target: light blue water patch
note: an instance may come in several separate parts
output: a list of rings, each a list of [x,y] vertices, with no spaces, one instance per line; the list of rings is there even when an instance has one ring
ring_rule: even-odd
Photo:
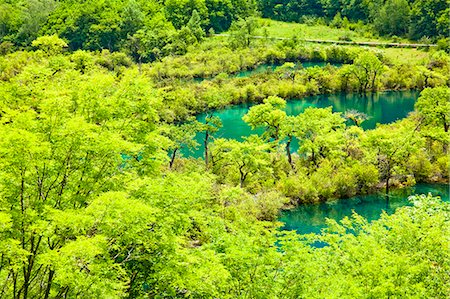
[[[387,124],[406,117],[410,112],[414,110],[414,104],[419,95],[418,91],[393,91],[389,92],[385,92],[366,94],[347,94],[343,93],[339,94],[311,96],[300,99],[287,100],[286,111],[287,115],[297,115],[303,112],[306,108],[311,107],[323,108],[331,106],[334,112],[343,112],[353,109],[367,114],[370,118],[361,125],[365,129],[371,129],[375,128],[377,123]],[[240,104],[224,109],[215,111],[214,115],[219,117],[222,121],[223,127],[215,134],[214,138],[227,138],[239,140],[241,141],[243,136],[263,133],[262,129],[256,130],[252,130],[242,119],[250,107],[248,104]],[[198,134],[196,140],[200,145],[198,149],[194,151],[183,150],[184,156],[202,157],[204,149],[202,148],[203,142],[204,134]],[[196,117],[201,122],[205,121],[206,114],[201,114]],[[298,145],[295,141],[292,145],[293,153],[298,149]]]
[[[397,209],[401,207],[411,205],[407,197],[416,194],[426,194],[430,193],[434,196],[439,196],[445,201],[450,201],[449,196],[449,186],[446,184],[418,184],[411,188],[392,190],[390,193],[389,201],[387,202],[384,194],[373,194],[325,202],[326,203],[301,205],[294,209],[282,212],[278,220],[284,223],[283,230],[294,230],[301,234],[320,233],[321,229],[326,228],[326,218],[338,221],[342,220],[345,216],[351,216],[353,211],[371,221],[380,218],[382,211],[392,214]]]

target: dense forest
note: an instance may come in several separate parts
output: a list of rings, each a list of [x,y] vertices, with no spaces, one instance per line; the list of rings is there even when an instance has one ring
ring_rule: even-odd
[[[450,198],[421,194],[410,196],[405,206],[380,212],[374,221],[354,213],[338,220],[328,219],[322,232],[303,234],[285,229],[279,217],[283,210],[378,193],[388,205],[396,200],[393,190],[408,190],[419,184],[449,184],[450,58],[448,51],[449,1],[436,0],[317,0],[285,1],[203,0],[127,1],[105,0],[0,0],[0,298],[437,298],[447,298],[450,293]],[[293,103],[305,103],[309,96],[354,95],[371,106],[366,110],[308,105],[293,113],[286,108]],[[385,109],[377,99],[384,92],[417,94],[411,109],[394,121],[365,126],[376,115],[403,109],[400,100]],[[428,44],[420,48],[367,47],[307,42],[307,38],[322,39],[410,43],[418,41]],[[252,132],[239,139],[225,137],[223,130],[239,130],[220,117],[220,111],[228,111]],[[233,106],[245,110],[243,117],[233,115]]]
[[[426,37],[433,39],[439,37],[448,37],[448,31],[450,4],[447,0],[358,0],[354,1],[344,0],[302,0],[298,1],[290,0],[264,0],[258,1],[258,5],[264,17],[268,17],[285,21],[292,21],[296,22],[301,21],[307,22],[314,18],[322,17],[331,21],[331,25],[338,26],[343,26],[350,21],[361,21],[372,26],[379,34],[386,35],[396,35],[401,36],[406,35],[413,39],[418,39]]]
[[[414,40],[431,41],[440,40],[443,47],[447,48],[449,33],[449,2],[445,0],[366,0],[347,1],[313,0],[290,1],[254,0],[250,1],[236,0],[197,0],[193,1],[179,0],[153,1],[131,0],[127,1],[105,0],[100,1],[52,0],[1,0],[0,5],[0,26],[1,52],[8,52],[18,48],[30,47],[32,41],[39,36],[56,34],[67,42],[69,49],[122,51],[147,60],[155,60],[164,55],[185,53],[189,45],[202,40],[205,34],[227,31],[234,21],[257,15],[278,20],[311,24],[328,24],[333,27],[366,30],[376,35],[407,37]]]

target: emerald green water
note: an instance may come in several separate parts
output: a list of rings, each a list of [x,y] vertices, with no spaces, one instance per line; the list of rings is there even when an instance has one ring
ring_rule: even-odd
[[[278,220],[284,223],[283,230],[294,230],[301,234],[318,233],[325,227],[327,218],[339,221],[346,216],[351,216],[353,211],[364,217],[370,221],[380,218],[382,211],[386,211],[388,214],[392,214],[397,208],[409,205],[408,196],[415,194],[426,194],[430,193],[435,196],[439,196],[445,201],[450,201],[449,194],[449,186],[445,184],[419,184],[415,186],[407,189],[395,190],[391,192],[389,202],[386,202],[384,194],[376,194],[360,196],[317,204],[302,205],[292,210],[282,212]]]
[[[322,108],[332,106],[334,112],[344,112],[350,109],[354,109],[369,115],[370,119],[362,124],[363,129],[371,129],[375,128],[377,123],[385,124],[390,123],[407,116],[409,112],[414,111],[414,105],[419,93],[414,91],[397,91],[395,92],[384,92],[365,95],[359,94],[342,94],[322,95],[290,100],[287,103],[286,111],[288,115],[297,115],[304,111],[307,107],[317,107]],[[248,111],[250,105],[242,104],[216,111],[215,110],[214,115],[220,117],[224,126],[215,134],[214,138],[227,138],[239,140],[246,136],[253,134],[262,133],[262,130],[253,130],[241,119]],[[200,145],[199,149],[189,152],[184,150],[183,154],[187,156],[202,157],[203,153],[203,149]],[[206,115],[201,113],[197,118],[199,121],[204,122]],[[196,139],[199,144],[202,144],[203,134],[199,134]],[[292,147],[294,151],[298,149],[298,145],[293,143]]]
[[[273,72],[276,68],[281,66],[283,64],[260,64],[254,68],[237,72],[233,74],[229,74],[229,77],[242,78],[249,77],[256,74],[261,74],[267,72]],[[306,61],[301,63],[301,68],[308,68],[317,66],[318,67],[324,67],[330,65],[339,67],[343,65],[338,63],[320,62],[316,62]],[[206,78],[194,78],[194,81],[199,82],[206,80],[210,80],[216,77],[208,77]],[[296,66],[299,66],[299,63],[296,63]]]
[[[262,64],[254,68],[249,70],[241,71],[233,75],[235,77],[248,77],[254,74],[258,74],[266,72],[271,72],[275,70],[276,68],[281,66],[283,64]],[[307,61],[301,63],[301,67],[304,68],[308,68],[317,66],[320,67],[324,67],[328,65],[329,64],[338,67],[339,67],[343,64],[338,64],[334,63],[332,64],[325,62],[315,62]]]

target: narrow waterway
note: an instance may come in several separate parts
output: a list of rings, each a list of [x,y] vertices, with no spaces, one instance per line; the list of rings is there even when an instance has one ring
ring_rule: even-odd
[[[318,233],[325,227],[327,218],[338,221],[355,212],[371,221],[379,218],[383,211],[389,214],[393,213],[397,208],[411,204],[407,197],[416,194],[426,194],[430,193],[435,196],[439,196],[444,200],[449,201],[449,186],[445,184],[419,184],[413,187],[391,191],[388,202],[383,194],[374,194],[354,197],[346,199],[326,201],[325,203],[302,205],[292,210],[282,212],[279,219],[284,225],[283,230],[294,230],[301,234]],[[322,95],[288,100],[285,111],[289,115],[297,115],[303,112],[308,107],[322,108],[331,106],[335,112],[345,112],[349,110],[355,110],[366,113],[370,118],[361,125],[365,129],[373,129],[378,124],[385,124],[394,122],[405,117],[414,110],[414,105],[419,95],[418,91],[391,91],[368,94],[343,94]],[[252,105],[243,104],[216,111],[213,113],[222,120],[223,127],[215,134],[215,138],[226,138],[240,140],[252,134],[260,134],[263,130],[252,130],[242,119]],[[183,153],[188,156],[203,157],[203,149],[201,145],[197,150]],[[199,121],[204,122],[206,115],[202,113],[196,117]],[[203,134],[196,136],[198,144],[202,145]],[[294,143],[292,147],[294,151],[297,150],[298,144]],[[250,75],[243,72],[237,75],[246,76]],[[252,71],[254,72],[265,70],[264,69]]]

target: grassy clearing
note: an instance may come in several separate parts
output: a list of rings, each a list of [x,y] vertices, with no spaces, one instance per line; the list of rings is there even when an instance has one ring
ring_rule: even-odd
[[[353,31],[348,29],[338,28],[334,28],[324,25],[311,25],[295,23],[290,23],[261,18],[262,27],[257,30],[257,35],[265,36],[265,34],[270,37],[282,37],[291,38],[295,36],[301,39],[311,39],[334,40],[338,40],[347,37],[354,41],[360,42],[364,41],[383,42],[393,42],[392,39],[381,38],[373,35],[372,33],[367,30],[365,32],[363,28],[357,31]],[[409,42],[407,39],[397,39],[396,42]]]
[[[344,29],[332,28],[325,25],[310,25],[295,23],[290,23],[261,18],[260,21],[262,25],[254,35],[262,36],[287,38],[291,38],[295,36],[301,39],[339,40],[339,37],[350,36],[353,41],[360,42],[380,42],[385,43],[394,42],[392,39],[381,38],[373,36],[371,32],[363,32],[363,30],[355,31]],[[411,64],[423,64],[428,59],[429,55],[426,49],[400,48],[390,48],[378,47],[377,50],[383,52],[386,57],[394,64],[399,64],[407,62]],[[222,42],[226,42],[223,37],[214,37],[204,42],[201,48],[212,48],[217,47],[217,43]],[[397,39],[395,42],[410,43],[410,41],[403,39]],[[314,47],[319,48],[328,46],[330,45],[314,44]],[[265,41],[261,40],[254,43],[260,45],[266,43]],[[341,45],[345,47],[362,47],[354,45]]]
[[[427,49],[403,48],[374,47],[352,45],[339,45],[342,47],[366,48],[372,50],[380,51],[394,64],[404,64],[406,63],[414,65],[424,65],[429,59],[431,51],[436,51],[433,49],[427,51]],[[224,47],[227,43],[226,41],[226,37],[217,36],[206,39],[199,47],[191,48],[189,52],[192,53],[197,53],[210,50],[216,48]],[[317,49],[328,47],[331,46],[326,44],[309,43],[305,44],[310,45]],[[254,46],[259,47],[264,46],[264,41],[260,40],[255,42]]]
[[[385,56],[389,58],[394,64],[406,63],[407,62],[411,64],[422,64],[429,59],[429,52],[423,49],[416,49],[406,48],[402,49],[398,48],[385,48],[381,50],[384,52]],[[432,51],[434,50],[429,50]]]

